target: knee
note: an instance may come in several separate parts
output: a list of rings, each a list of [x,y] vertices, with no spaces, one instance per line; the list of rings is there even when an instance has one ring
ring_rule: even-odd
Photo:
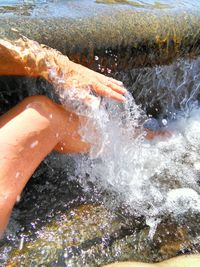
[[[46,96],[42,95],[38,95],[34,96],[30,96],[26,98],[23,100],[24,104],[27,104],[26,108],[27,106],[27,108],[32,107],[34,107],[36,103],[37,104],[43,106],[49,106],[52,101]]]
[[[68,113],[64,110],[64,109],[47,97],[42,95],[38,95],[36,96],[31,96],[26,98],[23,102],[23,109],[31,109],[35,111],[42,116],[42,117],[47,119],[52,128],[56,128],[60,129],[62,125],[60,122],[67,118]]]
[[[26,98],[23,102],[24,108],[26,109],[31,108],[43,113],[47,115],[54,109],[56,104],[47,97],[42,95],[37,95],[35,96],[31,96]]]

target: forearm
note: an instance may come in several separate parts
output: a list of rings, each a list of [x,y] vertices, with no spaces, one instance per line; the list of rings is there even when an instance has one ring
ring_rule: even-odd
[[[61,71],[62,65],[58,67],[57,59],[59,61],[59,65],[63,60],[66,68],[67,61],[69,61],[67,57],[64,56],[57,51],[46,47],[28,39],[20,39],[12,43],[11,42],[0,39],[0,75],[18,76],[42,77],[51,82],[56,78],[50,74],[56,72],[57,76],[62,75]]]

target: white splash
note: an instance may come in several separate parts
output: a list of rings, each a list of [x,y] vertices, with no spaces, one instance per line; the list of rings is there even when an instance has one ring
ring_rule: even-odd
[[[109,205],[117,207],[122,203],[128,208],[130,212],[138,216],[145,216],[148,222],[157,224],[162,215],[169,212],[175,215],[186,212],[188,212],[188,204],[180,206],[180,200],[175,201],[173,197],[173,190],[181,190],[179,192],[185,188],[194,192],[193,199],[190,203],[190,210],[194,212],[200,211],[200,205],[197,205],[199,196],[200,188],[198,184],[199,174],[198,169],[194,167],[199,165],[200,157],[200,109],[195,109],[190,113],[190,117],[181,117],[177,123],[167,123],[167,130],[171,132],[172,136],[165,139],[157,138],[150,142],[145,139],[145,135],[142,131],[141,123],[146,118],[143,114],[140,109],[129,95],[129,100],[122,106],[116,103],[104,102],[104,109],[100,110],[96,118],[96,122],[101,122],[98,125],[101,130],[101,134],[98,139],[100,145],[91,151],[90,158],[84,158],[77,162],[77,175],[79,176],[80,182],[86,191],[90,190],[88,182],[92,182],[101,192],[108,191],[116,194],[116,198],[112,203],[108,199]],[[82,129],[81,133],[84,139],[94,144],[94,136],[91,136],[91,129],[85,125]],[[150,235],[152,237],[155,229],[152,228]],[[171,205],[171,200],[173,203],[173,208],[169,208]],[[187,204],[186,198],[182,198]]]
[[[166,119],[162,119],[162,123],[165,127],[167,124],[168,123]]]
[[[123,205],[133,214],[137,216],[144,216],[151,227],[150,237],[154,234],[155,226],[163,215],[171,213],[175,217],[188,211],[188,206],[180,205],[180,199],[174,197],[174,192],[187,192],[182,190],[192,190],[189,195],[194,199],[190,202],[190,212],[200,212],[200,206],[197,205],[200,191],[198,182],[199,178],[200,144],[200,110],[197,104],[197,99],[200,80],[199,69],[200,59],[192,61],[179,61],[170,66],[156,67],[152,70],[142,69],[137,71],[137,79],[142,85],[142,90],[138,89],[141,98],[150,94],[152,104],[158,98],[163,104],[163,115],[169,114],[169,118],[163,119],[161,112],[158,123],[173,134],[165,139],[157,138],[150,142],[145,139],[145,133],[142,126],[147,117],[140,107],[134,101],[131,95],[127,95],[127,100],[123,105],[112,101],[103,100],[99,106],[95,104],[95,108],[87,109],[83,106],[78,104],[76,97],[76,93],[72,90],[69,95],[61,94],[61,101],[66,104],[70,96],[72,100],[72,105],[79,114],[84,114],[90,118],[87,123],[83,124],[80,130],[82,138],[93,145],[89,157],[85,156],[76,160],[76,170],[75,179],[79,179],[80,183],[85,190],[93,195],[95,194],[90,184],[94,184],[98,191],[97,198],[99,193],[104,198],[104,202],[112,208]],[[147,87],[147,82],[151,83],[151,88]],[[180,100],[180,104],[177,111],[176,106]],[[153,85],[158,92],[153,91]],[[114,193],[115,198],[111,197]],[[144,72],[144,81],[142,76]]]

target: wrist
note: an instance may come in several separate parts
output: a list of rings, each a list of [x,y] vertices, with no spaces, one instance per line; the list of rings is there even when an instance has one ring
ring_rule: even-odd
[[[42,70],[42,77],[44,78],[54,86],[56,90],[63,89],[66,82],[66,74],[69,73],[70,69],[70,61],[67,56],[62,55],[61,53],[56,50],[49,48],[46,52],[45,59],[45,63],[46,67],[45,68],[43,72]]]
[[[54,84],[59,83],[63,76],[63,69],[67,70],[67,62],[69,62],[69,59],[58,51],[44,45],[39,44],[35,41],[30,40],[26,38],[22,38],[15,42],[15,57],[18,62],[23,65],[26,75],[33,77],[41,77]]]

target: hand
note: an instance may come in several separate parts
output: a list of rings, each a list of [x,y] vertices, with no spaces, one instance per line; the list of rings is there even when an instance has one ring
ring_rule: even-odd
[[[75,63],[71,61],[65,56],[61,54],[54,54],[54,51],[51,50],[54,58],[54,64],[56,72],[49,76],[51,81],[59,93],[63,98],[66,106],[70,106],[70,100],[76,102],[75,105],[80,104],[85,104],[89,106],[99,105],[99,101],[100,99],[96,96],[104,96],[121,102],[125,100],[125,97],[123,96],[127,91],[123,86],[122,82],[109,77],[103,75],[89,69],[81,65]],[[51,69],[49,69],[50,75],[51,73]]]
[[[108,97],[115,100],[120,101],[124,101],[125,97],[123,96],[127,91],[123,86],[122,82],[109,77],[107,77],[103,75],[89,69],[83,66],[70,61],[69,64],[69,71],[66,75],[66,83],[70,86],[75,87],[78,89],[88,89],[96,93],[97,95],[102,96]]]

